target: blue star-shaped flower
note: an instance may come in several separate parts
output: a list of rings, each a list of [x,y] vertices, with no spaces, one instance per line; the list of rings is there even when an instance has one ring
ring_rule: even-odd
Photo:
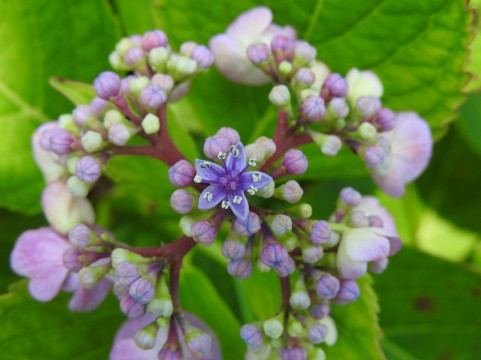
[[[218,158],[222,161],[222,166],[213,162],[196,159],[195,166],[197,174],[193,180],[197,183],[211,184],[201,193],[198,208],[202,210],[210,209],[220,203],[223,209],[227,209],[230,207],[237,218],[244,220],[248,217],[249,211],[248,203],[244,193],[246,190],[249,194],[253,195],[261,188],[269,184],[273,179],[268,175],[259,171],[245,171],[251,166],[255,166],[255,159],[250,159],[246,164],[246,155],[243,143],[239,142],[231,146],[228,153],[219,152]]]

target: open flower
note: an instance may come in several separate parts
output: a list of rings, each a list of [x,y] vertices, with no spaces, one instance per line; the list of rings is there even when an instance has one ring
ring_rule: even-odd
[[[247,85],[259,85],[268,83],[270,80],[264,73],[253,65],[247,58],[246,51],[249,46],[255,43],[262,42],[269,45],[273,37],[277,35],[282,35],[292,40],[296,39],[296,33],[294,29],[288,26],[282,27],[272,23],[273,16],[271,10],[266,7],[256,7],[240,15],[234,21],[227,29],[225,33],[214,36],[210,41],[209,46],[215,57],[215,65],[221,73],[231,80],[235,82]]]
[[[244,194],[245,190],[253,196],[260,189],[272,182],[272,177],[260,171],[245,171],[251,166],[256,166],[255,159],[251,158],[246,165],[246,158],[245,149],[242,143],[238,142],[237,144],[230,146],[228,153],[219,152],[218,157],[222,162],[222,166],[213,162],[196,159],[195,166],[197,173],[193,180],[197,183],[211,184],[201,193],[198,208],[202,210],[210,209],[221,203],[222,208],[226,209],[231,208],[235,216],[242,220],[247,219],[249,212],[248,202]]]
[[[10,259],[12,269],[18,274],[30,278],[29,285],[29,291],[34,298],[40,301],[50,301],[59,293],[61,289],[75,292],[69,303],[69,309],[77,311],[89,311],[96,307],[104,300],[110,289],[110,281],[103,279],[94,287],[90,289],[84,289],[79,282],[76,274],[69,271],[64,264],[64,253],[73,247],[66,239],[49,226],[24,232],[17,240]]]
[[[396,125],[393,130],[382,134],[382,138],[385,138],[390,147],[389,153],[380,167],[376,167],[370,170],[374,180],[381,188],[385,192],[392,196],[399,197],[403,195],[405,190],[405,184],[414,180],[424,171],[428,164],[432,153],[432,140],[430,128],[426,122],[415,113],[411,112],[402,112],[397,114]]]

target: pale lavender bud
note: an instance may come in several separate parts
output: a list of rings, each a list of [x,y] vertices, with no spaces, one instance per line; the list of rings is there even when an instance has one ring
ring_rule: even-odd
[[[332,114],[337,118],[342,119],[346,117],[349,113],[349,107],[345,99],[343,98],[333,98],[329,103],[329,109]]]
[[[222,245],[221,250],[223,255],[228,259],[233,260],[237,260],[241,259],[244,255],[246,251],[246,247],[245,246],[241,241],[235,240],[226,240]]]
[[[139,269],[137,266],[132,263],[126,261],[122,261],[116,266],[115,271],[115,276],[116,280],[127,280],[131,283],[135,280],[139,278],[140,274]]]
[[[271,225],[271,229],[275,235],[282,235],[286,233],[288,231],[292,230],[292,221],[291,217],[286,215],[280,214],[274,216],[270,225]]]
[[[238,132],[234,129],[229,127],[222,127],[217,131],[216,135],[227,139],[231,145],[237,144],[240,140],[240,136]]]
[[[323,220],[319,220],[321,221],[317,221],[312,225],[311,230],[309,234],[309,239],[310,239],[312,243],[319,245],[329,242],[329,241],[331,234],[331,228],[329,225],[329,223]]]
[[[174,82],[173,78],[169,75],[163,74],[157,74],[152,77],[151,82],[152,84],[157,86],[161,89],[167,93],[171,91],[174,86]]]
[[[344,305],[356,301],[360,294],[360,289],[358,285],[354,280],[348,279],[342,279],[340,283],[340,287],[339,291],[333,300],[333,302],[339,305]]]
[[[166,47],[168,44],[168,39],[164,32],[159,30],[154,30],[145,33],[143,34],[141,42],[143,47],[146,52],[148,52],[152,49],[158,47]]]
[[[269,100],[275,105],[281,107],[290,106],[290,102],[291,98],[289,90],[287,86],[285,85],[277,85],[273,87],[268,96]]]
[[[212,344],[212,340],[210,336],[206,333],[199,330],[195,330],[191,333],[187,334],[186,339],[186,343],[187,347],[190,351],[195,357],[207,356],[210,352]]]
[[[41,147],[45,150],[49,151],[51,150],[50,145],[50,141],[52,134],[53,134],[56,132],[54,131],[58,129],[57,127],[53,128],[48,128],[41,132],[40,142],[39,143]]]
[[[376,168],[382,165],[387,156],[386,150],[381,146],[379,144],[375,144],[370,146],[369,146],[363,154],[363,158],[369,168]]]
[[[315,74],[310,69],[306,68],[300,68],[297,72],[295,76],[296,81],[301,84],[308,86],[312,85],[315,81]]]
[[[182,189],[177,189],[179,190],[174,191],[170,199],[170,202],[172,209],[178,213],[183,214],[189,213],[192,209],[193,203],[193,196],[188,192]]]
[[[110,71],[105,71],[100,74],[94,81],[94,89],[97,95],[101,98],[107,100],[118,95],[120,90],[121,84],[121,80],[118,74]]]
[[[381,132],[384,132],[392,130],[395,127],[396,123],[396,115],[391,109],[385,108],[381,108],[377,113],[374,120],[374,123]]]
[[[337,278],[330,274],[321,274],[321,276],[316,283],[316,292],[319,297],[326,299],[331,299],[335,297],[339,291],[340,287],[340,282]]]
[[[389,262],[388,258],[383,258],[383,259],[371,262],[370,264],[369,262],[369,270],[374,273],[382,273],[387,267]]]
[[[309,295],[306,291],[293,291],[291,295],[289,301],[290,304],[292,308],[297,309],[307,309],[310,305],[311,301]]]
[[[80,260],[79,257],[83,255],[79,249],[74,247],[69,247],[63,254],[62,259],[64,266],[68,269],[73,272],[77,272],[81,270],[84,265]]]
[[[121,297],[120,302],[120,308],[123,313],[130,318],[137,318],[145,314],[145,305],[138,302],[129,295],[125,295]]]
[[[180,160],[171,167],[169,169],[168,173],[171,184],[175,186],[187,186],[191,184],[194,177],[196,173],[195,169],[188,161],[184,160]]]
[[[304,119],[310,122],[317,122],[322,119],[326,112],[324,101],[322,98],[316,95],[308,95],[301,105],[300,111]]]
[[[141,104],[151,109],[155,109],[167,101],[167,96],[165,92],[159,87],[155,85],[149,85],[143,89],[140,94],[140,100]]]
[[[370,96],[363,96],[358,99],[356,103],[356,108],[359,113],[363,116],[369,117],[372,116],[378,112],[381,108],[381,102],[379,98]]]
[[[209,220],[202,220],[196,222],[192,224],[191,229],[191,233],[194,240],[195,241],[204,245],[208,246],[212,244],[217,236],[218,230]]]
[[[284,349],[281,354],[282,360],[306,360],[307,358],[307,350],[302,347],[298,346],[294,346],[294,347]]]
[[[259,44],[253,44],[248,47],[246,51],[247,57],[252,63],[258,65],[264,63],[268,61],[270,57],[270,50],[268,46],[266,44],[262,43],[257,43]]]
[[[140,48],[136,47],[132,47],[126,52],[124,56],[124,60],[126,64],[132,67],[146,60],[144,51]]]
[[[141,45],[142,45],[142,37],[143,36],[135,34],[137,35],[132,35],[127,38],[134,44]]]
[[[354,189],[350,187],[346,187],[348,188],[343,188],[340,194],[339,199],[348,206],[350,207],[354,207],[360,204],[362,197],[360,193]]]
[[[187,42],[182,43],[180,47],[180,53],[185,56],[190,56],[194,49],[198,46],[196,42],[191,41],[187,41]]]
[[[295,42],[295,53],[297,57],[298,57],[306,63],[310,63],[313,59],[314,60],[317,54],[317,50],[307,42],[299,40]]]
[[[74,123],[80,127],[84,126],[88,123],[95,119],[95,115],[92,111],[88,105],[79,105],[73,110],[72,114]]]
[[[182,360],[183,358],[181,350],[177,349],[172,349],[167,345],[159,352],[158,357],[159,360]]]
[[[207,68],[211,66],[213,64],[214,60],[214,56],[212,52],[207,47],[202,45],[199,45],[195,47],[190,55],[191,59],[192,59],[197,62],[198,66],[202,68]]]
[[[138,302],[142,304],[146,304],[150,302],[155,296],[155,290],[154,285],[151,280],[141,277],[132,282],[129,288],[129,293],[132,298]]]
[[[260,330],[258,326],[253,324],[247,324],[242,326],[240,333],[242,340],[246,343],[248,347],[254,349],[258,348],[262,346],[264,341],[264,335]]]
[[[122,94],[126,95],[131,93],[130,85],[132,81],[133,80],[137,77],[133,75],[131,75],[126,77],[121,80],[121,91],[120,89],[121,94]]]
[[[81,180],[88,183],[93,183],[98,180],[101,174],[101,169],[99,161],[94,158],[90,156],[84,156],[78,160],[75,164],[76,176]]]
[[[222,136],[214,135],[216,136],[211,136],[207,138],[204,144],[203,150],[206,156],[212,159],[217,159],[220,153],[228,153],[229,147],[232,145],[228,139]]]
[[[249,277],[252,273],[253,268],[252,263],[252,262],[246,259],[242,258],[243,259],[233,260],[228,263],[227,270],[230,275],[243,279]]]
[[[328,135],[325,140],[322,144],[320,148],[321,152],[326,155],[329,156],[333,156],[337,155],[340,150],[342,146],[342,141],[338,136],[332,135]]]
[[[281,265],[274,268],[279,276],[282,277],[286,277],[293,273],[295,271],[296,267],[295,261],[290,257],[288,257],[287,262]]]
[[[295,149],[291,149],[286,152],[282,161],[282,165],[285,167],[287,174],[292,175],[300,175],[304,173],[307,169],[308,161],[306,157],[302,151]]]
[[[328,327],[325,325],[316,323],[309,328],[307,337],[310,342],[314,344],[318,344],[323,342],[325,339],[327,335],[328,331]]]
[[[303,190],[298,182],[294,180],[290,180],[284,184],[281,188],[281,193],[282,199],[292,204],[297,203],[302,198],[303,194]]]
[[[252,235],[256,233],[260,230],[260,222],[259,218],[257,214],[253,212],[249,212],[248,217],[245,219],[236,218],[233,226],[233,230],[239,234],[243,236],[248,236]]]
[[[109,107],[110,103],[102,98],[96,97],[90,102],[89,107],[91,111],[95,116],[99,118],[103,116]]]
[[[340,75],[341,74],[335,73],[331,73],[325,80],[322,86],[322,91],[326,91],[329,96],[334,97],[345,97],[347,93],[348,89],[348,84],[345,78]]]
[[[72,151],[71,146],[74,140],[73,136],[65,129],[56,129],[50,131],[50,150],[54,152],[59,155],[67,154]]]
[[[309,308],[309,314],[314,318],[318,320],[323,318],[329,315],[330,313],[330,308],[329,304],[325,303],[319,303]]]
[[[268,244],[262,248],[260,260],[266,265],[272,268],[280,267],[287,263],[289,257],[288,253],[286,249],[283,245],[276,241],[273,241]]]
[[[282,35],[276,35],[271,41],[271,50],[275,58],[277,63],[279,64],[284,61],[290,62],[293,60],[295,47],[295,41],[294,41],[287,37]]]
[[[83,224],[78,224],[71,229],[68,233],[68,238],[71,243],[76,247],[82,249],[88,246],[93,237],[92,231],[87,225]]]
[[[349,225],[353,227],[365,227],[369,226],[369,220],[364,213],[364,212],[357,210],[355,210],[350,213],[349,218]]]
[[[255,144],[261,146],[264,150],[265,155],[268,157],[272,156],[275,152],[276,150],[276,146],[275,142],[271,139],[264,136],[263,136],[261,137],[260,137],[255,140]]]
[[[128,128],[125,124],[121,123],[115,123],[110,126],[108,130],[108,137],[110,141],[114,144],[118,146],[122,146],[126,144],[129,139],[131,138],[131,134]]]
[[[321,246],[313,245],[309,245],[311,246],[307,246],[302,249],[302,256],[304,261],[310,264],[313,264],[320,260],[323,256],[323,249]]]

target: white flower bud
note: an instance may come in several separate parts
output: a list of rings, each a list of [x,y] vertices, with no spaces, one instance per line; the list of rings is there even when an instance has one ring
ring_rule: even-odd
[[[145,116],[145,117],[142,121],[142,129],[143,127],[145,133],[150,135],[158,132],[160,128],[160,121],[158,117],[155,115],[150,113]]]

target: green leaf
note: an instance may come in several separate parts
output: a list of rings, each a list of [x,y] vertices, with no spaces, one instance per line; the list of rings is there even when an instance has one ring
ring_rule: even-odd
[[[88,313],[73,313],[67,307],[68,298],[72,295],[63,293],[53,301],[46,303],[41,303],[32,299],[23,281],[14,286],[9,293],[0,296],[0,320],[2,327],[0,334],[0,349],[3,358],[14,359],[93,359],[106,358],[112,345],[112,341],[115,333],[125,319],[118,309],[118,302],[112,295],[95,311]]]
[[[479,140],[481,133],[481,94],[471,94],[468,98],[466,103],[461,107],[459,119],[456,124],[459,131],[474,152],[475,151],[481,158],[481,144]]]
[[[0,63],[0,116],[2,120],[2,129],[0,136],[0,205],[30,213],[37,212],[40,193],[43,185],[43,180],[33,160],[30,148],[31,133],[41,124],[71,109],[71,104],[48,85],[48,77],[59,76],[85,81],[92,81],[96,74],[108,66],[107,57],[117,37],[116,23],[105,1],[99,0],[80,2],[50,2],[27,0],[19,2],[1,2],[2,25],[0,29],[0,40],[3,45]]]
[[[376,277],[375,288],[378,295],[381,308],[380,323],[387,339],[393,344],[418,359],[477,359],[479,355],[479,339],[481,335],[479,324],[481,317],[481,309],[479,305],[481,297],[481,275],[458,265],[406,248],[390,260],[390,266],[384,274]]]
[[[71,101],[74,105],[85,104],[89,104],[92,99],[96,96],[95,91],[93,88],[93,85],[76,81],[66,79],[58,77],[53,77],[49,79],[49,84],[60,93]]]

